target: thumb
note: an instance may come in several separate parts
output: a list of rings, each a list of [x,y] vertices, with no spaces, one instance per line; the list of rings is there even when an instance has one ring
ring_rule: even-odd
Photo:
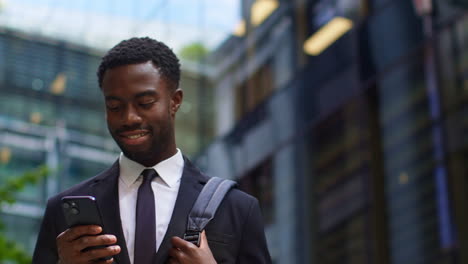
[[[207,239],[205,230],[203,230],[201,234],[200,248],[209,248]]]

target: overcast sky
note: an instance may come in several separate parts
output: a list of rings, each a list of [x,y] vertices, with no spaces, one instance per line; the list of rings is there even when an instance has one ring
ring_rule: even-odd
[[[99,0],[0,0],[2,8],[0,12],[0,25],[25,31],[37,33],[57,39],[62,39],[103,50],[107,50],[121,40],[134,36],[149,36],[163,41],[177,51],[185,45],[197,41],[201,41],[211,48],[215,47],[231,33],[240,18],[240,0]]]

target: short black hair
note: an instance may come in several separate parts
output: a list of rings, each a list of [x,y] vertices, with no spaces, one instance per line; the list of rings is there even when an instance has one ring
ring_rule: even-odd
[[[161,75],[165,80],[170,82],[175,89],[178,87],[180,79],[180,64],[179,60],[172,50],[162,42],[146,37],[140,38],[131,38],[127,40],[123,40],[107,52],[107,53],[102,59],[97,72],[99,86],[101,89],[104,76],[107,70],[120,66],[132,64],[137,64],[152,61],[153,65],[158,69]]]

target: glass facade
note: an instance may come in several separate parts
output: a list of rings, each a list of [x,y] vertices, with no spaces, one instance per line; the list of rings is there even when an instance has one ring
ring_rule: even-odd
[[[368,0],[364,1],[325,1],[279,1],[279,7],[259,26],[252,26],[245,36],[225,43],[220,48],[227,57],[237,54],[215,84],[217,94],[235,94],[228,107],[217,107],[219,119],[217,130],[221,137],[200,154],[199,163],[210,172],[239,180],[242,188],[255,194],[261,201],[264,194],[273,191],[272,200],[266,204],[267,236],[275,263],[453,263],[467,262],[467,214],[464,208],[467,198],[464,107],[466,87],[466,8],[462,1],[433,1],[434,12],[422,17],[417,14],[413,1]],[[334,26],[334,32],[340,31],[335,18],[340,18],[352,27],[318,54],[309,54],[306,46],[309,41],[317,43],[317,32],[326,32],[328,26]],[[266,159],[270,169],[269,184],[252,184],[252,177],[263,178]],[[288,72],[280,83],[271,77],[271,68]],[[244,10],[248,10],[251,2],[244,1]],[[291,43],[282,48],[287,35]]]

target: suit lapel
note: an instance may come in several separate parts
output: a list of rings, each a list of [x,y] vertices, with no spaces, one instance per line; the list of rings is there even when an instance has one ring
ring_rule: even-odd
[[[172,216],[164,238],[156,254],[156,262],[154,263],[160,264],[164,263],[168,257],[168,252],[171,247],[170,239],[174,236],[183,237],[186,229],[188,215],[199,193],[208,179],[208,177],[201,174],[201,173],[188,159],[184,157],[184,168],[180,186]]]
[[[121,225],[118,191],[119,165],[117,160],[108,170],[97,176],[92,188],[93,193],[96,198],[100,213],[102,217],[104,233],[116,235],[117,239],[117,243],[121,249],[121,253],[120,253],[114,257],[115,262],[121,264],[130,264],[127,248]]]

